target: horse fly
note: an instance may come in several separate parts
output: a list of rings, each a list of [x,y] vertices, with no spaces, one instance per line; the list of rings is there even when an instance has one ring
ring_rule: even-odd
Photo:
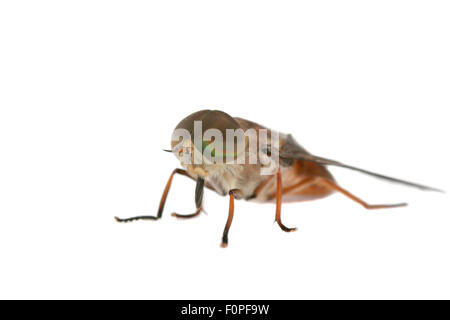
[[[285,226],[281,220],[281,206],[283,202],[291,202],[320,199],[337,191],[368,209],[392,208],[406,206],[406,203],[390,204],[369,204],[338,185],[327,166],[336,166],[358,171],[378,178],[423,190],[443,192],[442,190],[386,176],[339,162],[310,154],[289,134],[278,133],[253,122],[241,118],[233,117],[221,111],[213,110],[202,110],[189,115],[178,124],[172,136],[171,149],[166,151],[174,153],[183,167],[175,169],[170,176],[164,190],[156,216],[139,216],[123,219],[115,217],[118,222],[128,222],[138,220],[159,220],[162,216],[165,202],[175,174],[183,175],[196,181],[195,196],[196,209],[194,213],[186,215],[175,213],[171,215],[180,218],[189,218],[198,216],[203,210],[203,198],[204,186],[224,196],[229,196],[229,208],[228,217],[223,233],[221,247],[228,247],[228,233],[233,219],[235,198],[262,202],[275,202],[275,220],[283,231],[290,232],[297,230]]]

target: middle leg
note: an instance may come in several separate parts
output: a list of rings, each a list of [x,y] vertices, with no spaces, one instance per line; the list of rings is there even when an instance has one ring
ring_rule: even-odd
[[[222,241],[221,246],[222,248],[226,248],[228,245],[228,233],[231,226],[234,214],[234,204],[235,192],[238,192],[237,188],[229,191],[229,211],[227,220],[223,233]]]

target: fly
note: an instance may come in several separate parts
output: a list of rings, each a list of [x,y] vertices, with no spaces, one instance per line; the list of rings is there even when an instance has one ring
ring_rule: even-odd
[[[176,174],[185,176],[196,181],[195,196],[196,211],[186,215],[175,213],[171,214],[178,218],[190,218],[198,216],[203,210],[203,195],[205,187],[229,198],[228,218],[223,232],[221,246],[228,247],[228,233],[232,223],[234,212],[234,199],[242,199],[264,203],[275,202],[275,220],[284,232],[293,232],[296,228],[285,227],[281,219],[281,211],[282,203],[321,199],[335,192],[339,192],[368,209],[378,209],[402,207],[407,203],[385,204],[369,204],[340,186],[329,171],[328,166],[337,166],[357,171],[377,178],[427,191],[443,192],[442,190],[387,176],[311,154],[298,144],[292,135],[272,131],[263,126],[241,118],[232,117],[224,112],[215,110],[202,110],[188,116],[177,125],[172,136],[171,149],[165,151],[173,153],[180,161],[182,167],[174,170],[166,183],[156,216],[139,216],[122,219],[115,217],[118,222],[128,222],[138,220],[157,220],[161,218],[172,181]]]

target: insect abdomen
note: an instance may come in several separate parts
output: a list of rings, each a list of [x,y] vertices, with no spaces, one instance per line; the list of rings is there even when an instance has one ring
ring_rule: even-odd
[[[281,167],[282,183],[282,198],[283,202],[293,202],[320,199],[329,195],[334,191],[325,185],[317,183],[317,179],[321,177],[334,181],[333,177],[326,167],[310,162],[295,160],[290,167]],[[276,191],[276,180],[274,176],[269,176],[255,191],[255,201],[266,202],[271,202],[275,201]]]

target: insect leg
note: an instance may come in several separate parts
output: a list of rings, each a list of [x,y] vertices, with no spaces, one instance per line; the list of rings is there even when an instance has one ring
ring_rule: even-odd
[[[277,180],[276,191],[276,215],[275,219],[278,224],[283,231],[288,232],[296,231],[298,229],[296,228],[289,228],[285,226],[284,225],[281,221],[281,214],[282,194],[282,189],[281,174],[279,168],[276,175]]]
[[[192,178],[187,172],[186,170],[177,168],[172,172],[166,185],[162,196],[157,214],[157,216],[139,216],[122,219],[115,216],[115,220],[118,222],[129,222],[139,220],[156,220],[161,218],[168,193],[169,192],[172,181],[175,174],[179,174]]]
[[[297,189],[302,186],[306,186],[308,184],[312,182],[317,178],[315,177],[308,177],[304,179],[295,184],[285,188],[282,188],[282,194],[285,194]]]
[[[195,196],[196,210],[193,214],[183,215],[176,213],[172,213],[172,216],[179,218],[190,218],[198,216],[203,209],[202,205],[204,186],[204,179],[200,177],[198,177],[195,192]]]
[[[195,217],[199,215],[203,209],[202,207],[198,207],[195,212],[191,214],[181,214],[175,213],[175,212],[170,215],[177,218],[182,218],[180,219],[187,218],[191,218]]]
[[[329,180],[325,178],[319,178],[317,183],[322,183],[326,185],[332,189],[341,193],[352,200],[358,203],[367,209],[376,209],[391,208],[407,206],[407,203],[389,204],[383,204],[371,205],[360,199],[348,191],[342,188],[334,182]]]
[[[228,245],[228,233],[232,223],[234,212],[234,192],[237,190],[230,190],[229,193],[229,212],[227,221],[224,229],[221,246],[222,248],[226,248]]]

